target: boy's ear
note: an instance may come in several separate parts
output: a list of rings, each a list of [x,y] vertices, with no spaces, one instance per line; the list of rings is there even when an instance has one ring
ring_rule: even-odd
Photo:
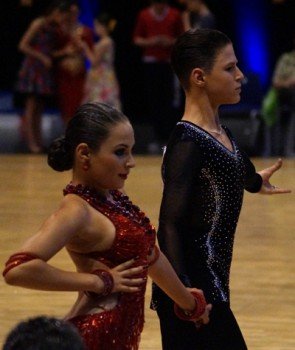
[[[195,85],[199,87],[201,87],[203,86],[205,82],[204,75],[204,71],[200,68],[196,68],[192,70],[191,77],[191,82]]]

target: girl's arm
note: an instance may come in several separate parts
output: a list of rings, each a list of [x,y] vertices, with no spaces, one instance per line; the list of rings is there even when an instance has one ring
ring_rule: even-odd
[[[182,18],[184,30],[185,31],[189,30],[191,28],[189,16],[189,11],[184,11],[182,14]]]
[[[160,252],[159,257],[149,268],[148,273],[151,278],[180,308],[190,313],[196,308],[196,301],[190,291],[193,291],[203,296],[203,292],[199,289],[195,289],[190,288],[189,290],[184,286],[176,274],[170,263],[162,252]],[[204,312],[200,318],[204,324],[209,323],[209,313],[212,307],[209,303],[206,307]]]
[[[94,274],[89,273],[73,272],[61,270],[47,263],[48,260],[64,247],[72,242],[81,232],[85,232],[90,222],[90,211],[87,203],[73,195],[68,195],[63,200],[59,209],[45,221],[36,235],[27,240],[18,252],[22,252],[35,255],[39,258],[21,264],[9,270],[5,275],[5,279],[8,284],[17,285],[23,287],[41,290],[64,291],[91,291],[97,293],[104,291],[104,284],[101,278]],[[114,292],[119,291],[132,292],[138,290],[138,285],[142,283],[142,279],[132,279],[133,274],[140,272],[142,268],[131,268],[133,261],[130,261],[115,268],[109,271],[112,275],[114,282]]]
[[[149,267],[148,274],[157,285],[176,303],[185,310],[193,310],[195,306],[195,302],[194,298],[191,294],[181,282],[167,259],[161,251],[159,257],[156,262]]]
[[[78,50],[74,49],[72,44],[67,44],[67,45],[60,49],[56,50],[52,52],[52,57],[53,57],[57,59],[72,55]]]
[[[93,49],[90,48],[88,44],[84,41],[81,41],[80,45],[82,46],[84,53],[86,57],[91,63],[92,66],[95,66],[99,64],[105,52],[109,49],[109,45],[111,44],[110,40],[106,39],[102,39],[99,43],[95,45]]]
[[[21,52],[25,54],[33,57],[41,61],[46,67],[50,68],[51,66],[51,58],[39,51],[34,49],[31,45],[31,41],[36,34],[44,24],[44,18],[36,18],[31,24],[21,39],[19,43],[18,47]]]

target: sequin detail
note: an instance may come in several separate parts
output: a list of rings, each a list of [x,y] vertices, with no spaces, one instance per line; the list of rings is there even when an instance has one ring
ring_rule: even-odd
[[[211,302],[229,302],[229,276],[233,250],[234,236],[243,198],[245,171],[243,159],[236,144],[229,134],[228,135],[232,145],[233,151],[229,150],[215,138],[203,129],[188,122],[179,122],[178,126],[183,129],[183,133],[196,142],[199,146],[202,157],[202,168],[199,176],[200,191],[201,215],[203,223],[203,227],[208,227],[202,232],[196,232],[197,239],[195,238],[197,254],[201,254],[205,257],[207,274],[208,275],[210,290],[206,291]],[[223,127],[228,134],[227,129]]]
[[[171,261],[174,261],[179,271],[179,276],[185,285],[202,289],[206,298],[207,302],[215,304],[230,301],[229,279],[235,232],[242,204],[245,185],[247,178],[255,174],[255,168],[251,169],[246,157],[240,150],[226,127],[222,126],[231,143],[231,150],[226,147],[209,133],[200,127],[188,121],[182,121],[177,124],[170,138],[163,161],[162,174],[164,184],[163,199],[165,206],[161,207],[158,236],[160,248],[170,256]],[[166,304],[167,296],[153,283],[152,300],[151,308],[156,309]],[[177,213],[168,206],[176,202]],[[177,239],[182,240],[180,248]],[[173,189],[178,185],[177,191]],[[180,158],[174,160],[176,156]],[[175,218],[170,216],[174,214]]]
[[[133,258],[137,257],[134,266],[144,265],[148,265],[148,256],[152,253],[155,243],[155,228],[151,225],[150,221],[141,210],[130,201],[129,198],[118,191],[111,191],[112,202],[103,197],[94,189],[80,185],[69,184],[64,190],[64,194],[73,193],[87,201],[90,205],[110,219],[116,228],[116,235],[111,248],[101,252],[92,252],[85,255],[105,264],[111,268]],[[114,309],[100,313],[88,315],[80,315],[68,320],[76,326],[83,337],[88,350],[134,350],[138,349],[140,337],[143,328],[144,320],[144,299],[146,284],[144,284],[139,292],[133,293],[120,293],[118,305]],[[140,277],[147,277],[147,270],[145,270],[137,276]]]
[[[202,176],[206,177],[211,186],[212,191],[214,192],[215,206],[215,212],[212,218],[212,224],[211,228],[208,233],[206,243],[208,253],[207,260],[207,266],[213,277],[214,284],[216,288],[220,293],[222,301],[227,301],[227,298],[223,290],[221,281],[218,276],[215,272],[213,266],[214,261],[214,257],[216,254],[214,250],[214,244],[212,244],[212,239],[219,222],[221,209],[221,195],[219,194],[219,190],[217,185],[214,180],[214,177],[210,175],[210,172],[206,169],[202,169],[201,174],[201,178]]]

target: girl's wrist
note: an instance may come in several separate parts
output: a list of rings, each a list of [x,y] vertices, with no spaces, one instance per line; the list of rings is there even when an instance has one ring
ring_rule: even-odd
[[[185,303],[181,304],[178,304],[178,305],[185,313],[189,313],[194,311],[196,304],[196,303],[195,299],[191,293],[190,292],[190,297],[186,299],[186,303],[184,304]]]
[[[191,293],[194,298],[195,305],[193,310],[191,311],[186,310],[182,309],[179,305],[175,304],[174,305],[174,311],[177,316],[181,319],[187,321],[193,321],[198,320],[205,311],[207,303],[206,302],[205,298],[202,294],[192,291]]]
[[[85,291],[85,294],[90,297],[103,297],[107,296],[113,292],[114,286],[114,281],[112,275],[109,271],[101,269],[96,269],[98,270],[94,270],[91,274],[95,277],[94,285],[93,283],[94,288],[90,290]],[[99,290],[99,292],[96,291]]]
[[[190,313],[191,313],[195,310],[196,306],[196,301],[195,297],[192,296],[192,299],[190,304],[190,308],[188,309],[184,309],[185,312]]]

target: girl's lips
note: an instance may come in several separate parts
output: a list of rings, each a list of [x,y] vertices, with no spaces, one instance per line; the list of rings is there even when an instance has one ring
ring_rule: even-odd
[[[126,180],[128,176],[127,174],[119,174],[119,175],[122,179]]]

